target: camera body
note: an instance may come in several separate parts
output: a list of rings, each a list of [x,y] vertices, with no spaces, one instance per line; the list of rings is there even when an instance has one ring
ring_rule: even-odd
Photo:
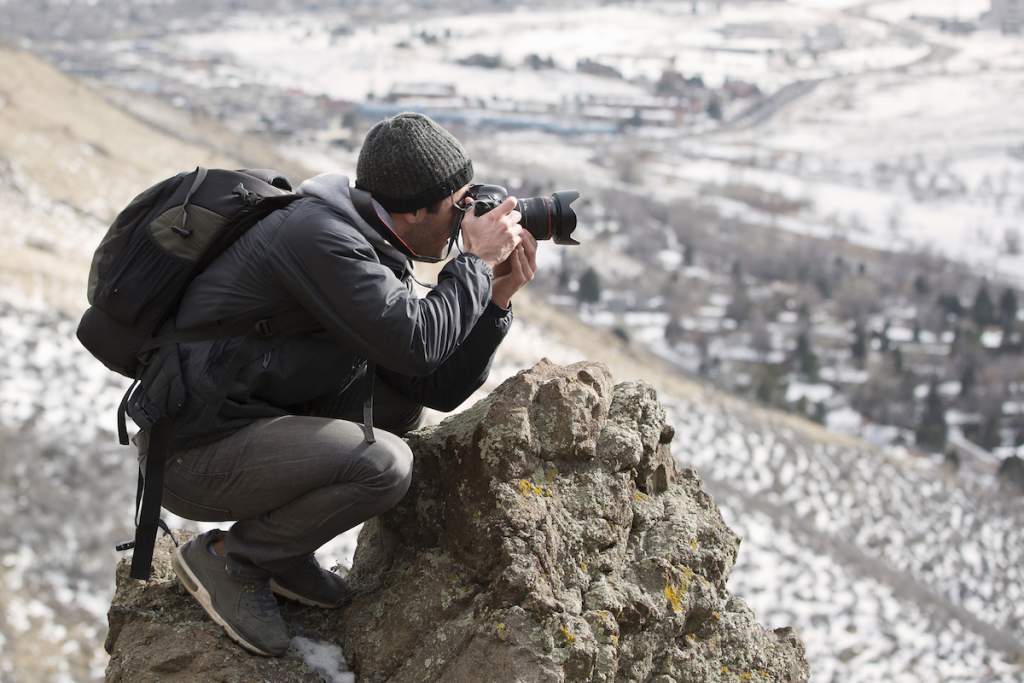
[[[574,190],[557,191],[548,197],[532,197],[518,200],[516,208],[521,214],[520,224],[537,240],[552,240],[559,245],[579,245],[571,236],[577,225],[577,217],[570,204],[579,197],[579,192]],[[470,186],[466,194],[474,200],[473,208],[475,215],[479,216],[495,208],[508,197],[508,190],[502,186],[487,184],[476,184]]]

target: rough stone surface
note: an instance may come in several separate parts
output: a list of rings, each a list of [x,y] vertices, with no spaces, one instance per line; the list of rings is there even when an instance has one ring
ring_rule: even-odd
[[[586,362],[563,366],[543,362],[511,378],[471,409],[408,437],[416,458],[411,490],[396,509],[364,525],[349,578],[359,594],[350,606],[335,612],[289,606],[285,614],[293,633],[341,644],[350,664],[363,682],[612,681],[807,681],[808,669],[800,639],[791,629],[765,630],[742,600],[730,595],[726,585],[739,545],[694,470],[678,465],[671,455],[672,430],[652,388],[644,383],[614,383],[604,365]],[[164,545],[151,583],[132,582],[122,564],[110,620],[108,680],[317,681],[294,652],[279,661],[249,656],[232,644],[171,578]]]

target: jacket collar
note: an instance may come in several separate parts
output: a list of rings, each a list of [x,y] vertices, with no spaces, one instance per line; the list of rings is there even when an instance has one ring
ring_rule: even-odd
[[[367,193],[351,188],[347,176],[337,173],[325,173],[313,177],[301,183],[296,191],[297,195],[317,198],[327,204],[338,212],[364,236],[378,254],[382,263],[395,271],[400,278],[412,269],[409,258],[403,250],[393,232],[390,217],[386,210]]]

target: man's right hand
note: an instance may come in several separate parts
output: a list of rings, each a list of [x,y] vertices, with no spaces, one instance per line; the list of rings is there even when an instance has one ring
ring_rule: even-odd
[[[487,263],[492,269],[505,260],[521,242],[522,227],[519,223],[521,216],[520,212],[514,209],[517,202],[516,198],[510,196],[492,210],[480,216],[476,216],[471,206],[462,219],[461,229],[464,251],[475,254]]]

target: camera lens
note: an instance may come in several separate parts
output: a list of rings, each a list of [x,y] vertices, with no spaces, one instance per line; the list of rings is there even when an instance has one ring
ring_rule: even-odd
[[[579,245],[571,236],[577,225],[577,217],[570,205],[580,196],[578,190],[557,191],[548,197],[519,198],[516,208],[521,214],[520,224],[538,240],[552,240],[559,245]],[[469,187],[468,195],[475,200],[475,214],[480,215],[495,208],[509,195],[503,186],[479,184]]]
[[[577,217],[570,204],[579,197],[579,192],[572,190],[555,192],[550,197],[532,197],[519,200],[517,208],[522,215],[520,224],[538,240],[550,239],[561,245],[579,245],[571,236],[577,225]]]

